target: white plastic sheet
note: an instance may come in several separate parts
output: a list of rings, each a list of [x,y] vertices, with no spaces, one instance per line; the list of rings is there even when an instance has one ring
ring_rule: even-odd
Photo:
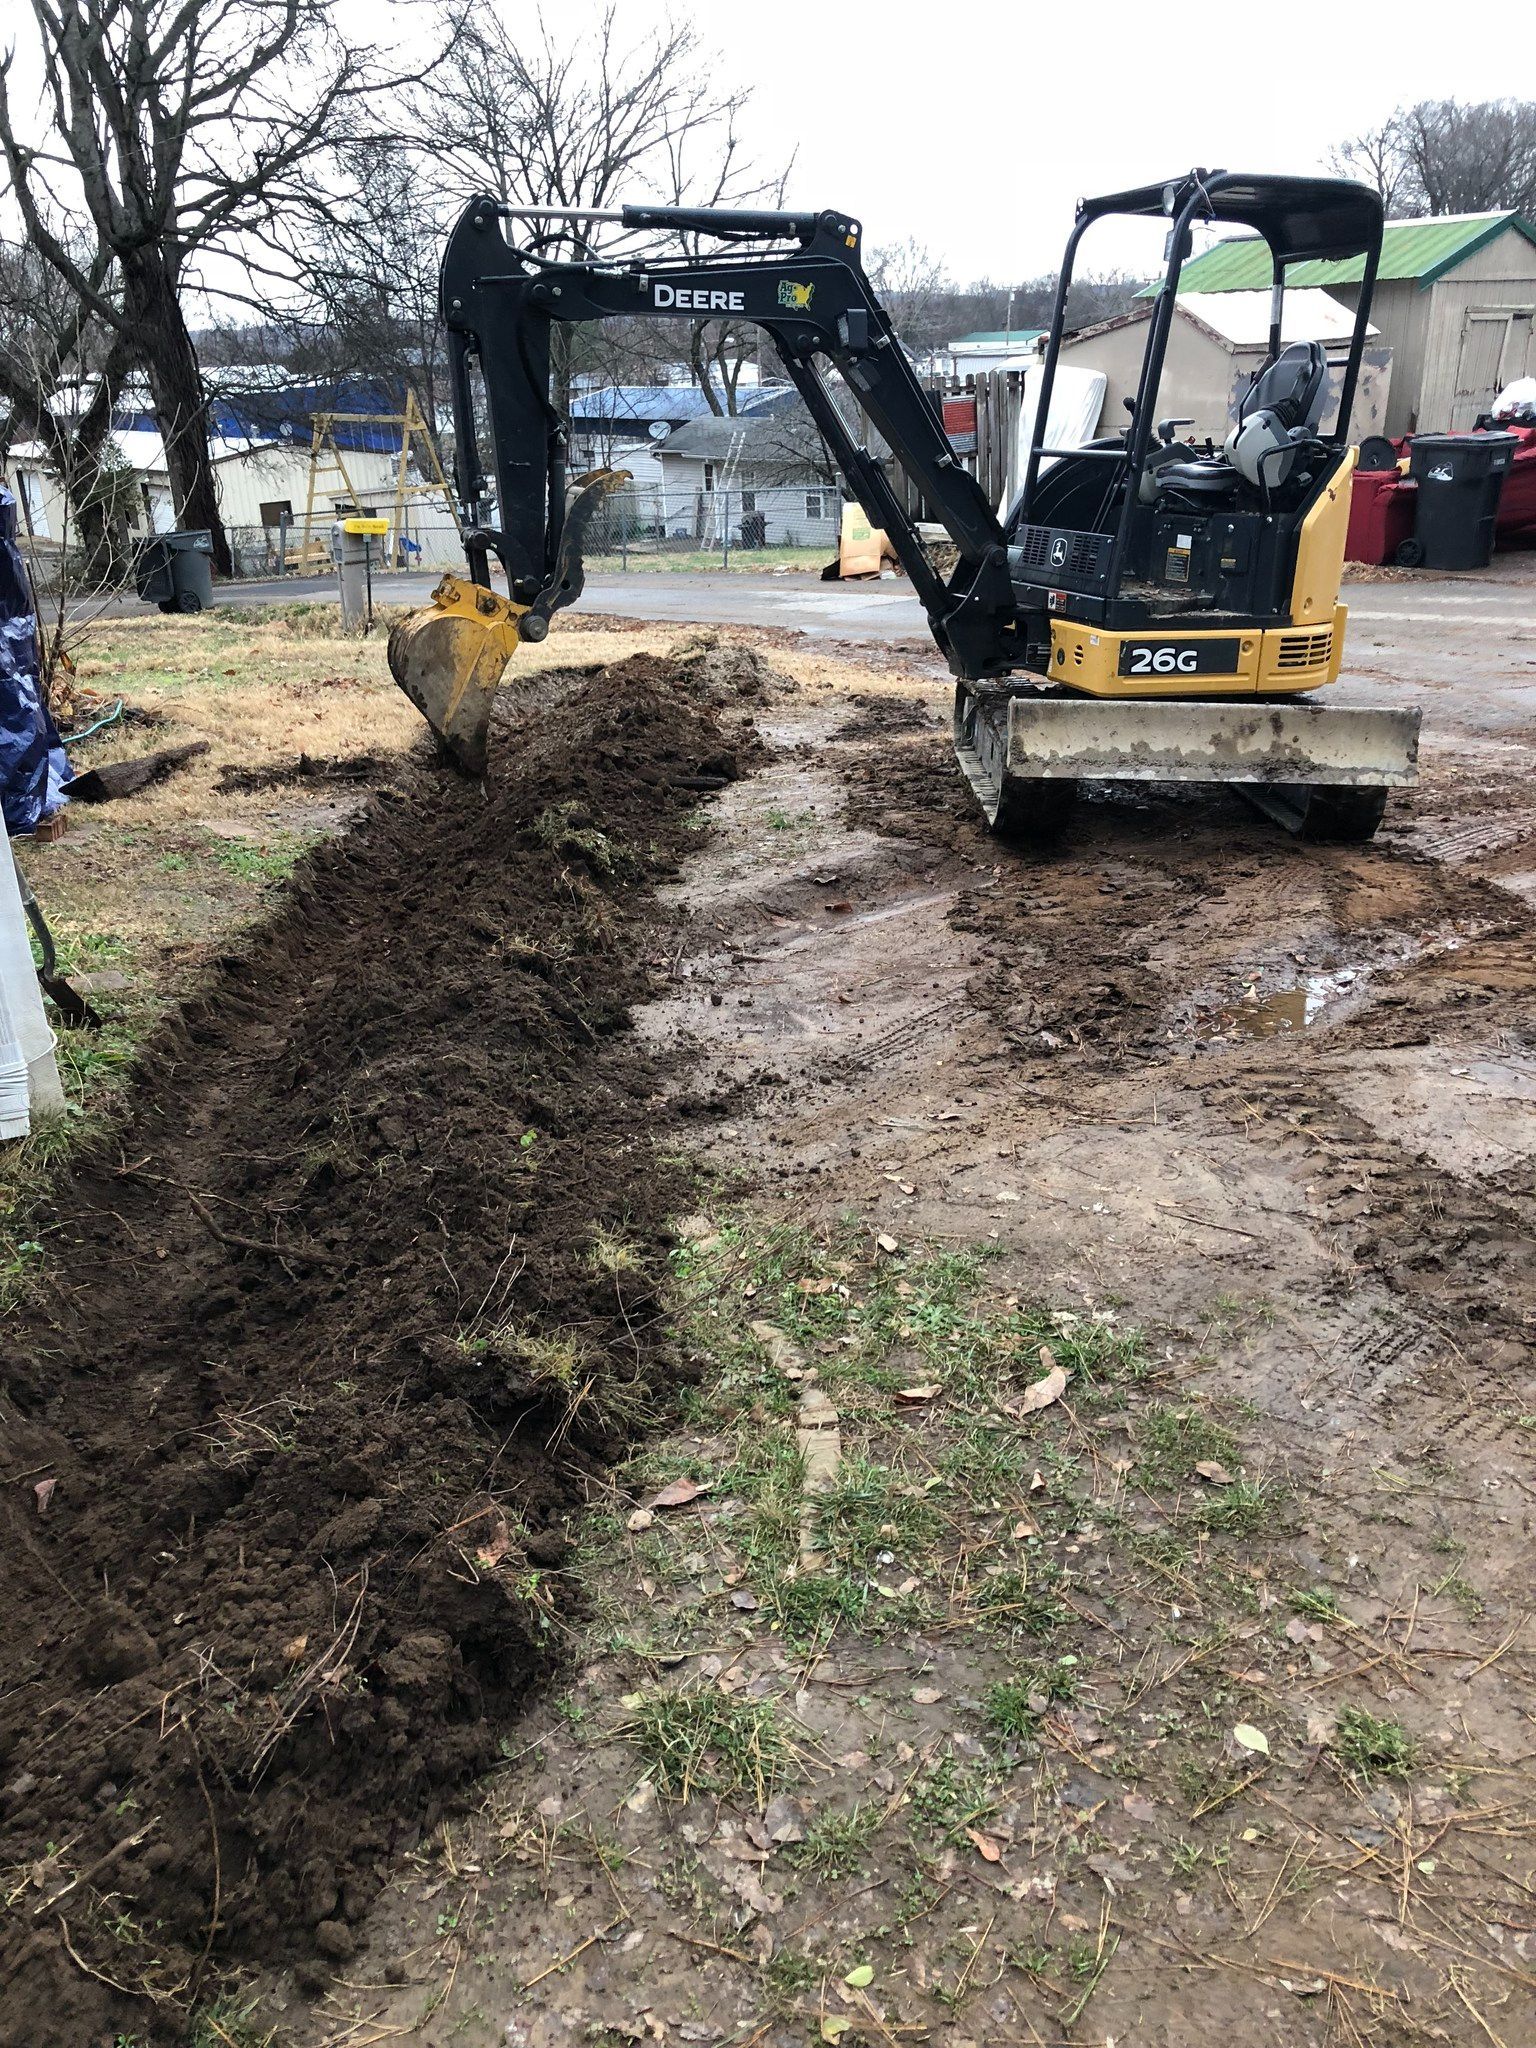
[[[1075,448],[1086,444],[1096,433],[1107,385],[1105,372],[1060,363],[1057,368],[1043,443],[1044,449]],[[1043,364],[1036,362],[1026,366],[1015,446],[1002,505],[1010,506],[1023,484],[1039,401]],[[1049,466],[1042,458],[1042,471]]]
[[[36,976],[13,856],[7,839],[0,861],[0,1142],[27,1136],[35,1113],[61,1107],[63,1098],[54,1056],[55,1041],[48,1024]]]

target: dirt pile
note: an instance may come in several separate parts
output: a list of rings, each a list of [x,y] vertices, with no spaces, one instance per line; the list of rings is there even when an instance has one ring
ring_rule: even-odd
[[[52,1289],[4,1339],[6,1638],[0,1658],[0,1865],[7,1871],[0,2040],[65,2040],[175,2038],[211,1967],[308,1944],[343,1959],[366,1901],[451,1788],[493,1757],[510,1708],[559,1647],[567,1513],[672,1372],[655,1296],[675,1189],[654,1075],[624,1028],[644,987],[651,886],[694,835],[684,813],[754,745],[734,676],[703,677],[697,651],[677,666],[641,657],[595,672],[541,678],[538,696],[501,717],[488,785],[466,785],[425,764],[375,796],[356,829],[315,853],[272,920],[160,1037],[148,1061],[140,1109],[111,1152],[64,1187],[46,1229]]]

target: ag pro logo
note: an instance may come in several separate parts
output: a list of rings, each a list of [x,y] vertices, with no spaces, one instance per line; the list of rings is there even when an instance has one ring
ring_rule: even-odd
[[[786,279],[779,282],[777,289],[778,304],[785,309],[802,311],[810,309],[815,284],[808,282],[803,283]]]

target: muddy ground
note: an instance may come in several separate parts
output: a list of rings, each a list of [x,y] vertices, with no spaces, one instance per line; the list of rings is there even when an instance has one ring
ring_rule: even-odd
[[[1534,958],[1522,740],[1487,761],[1446,733],[1431,738],[1426,781],[1369,849],[1301,847],[1237,804],[1161,793],[1087,804],[1055,854],[1017,854],[986,839],[948,759],[943,684],[896,657],[858,695],[809,693],[764,715],[773,758],[718,805],[713,837],[669,896],[682,922],[671,995],[641,1012],[644,1034],[690,1099],[713,1105],[672,1311],[703,1381],[676,1428],[591,1501],[575,1569],[596,1603],[567,1684],[525,1717],[515,1758],[397,1880],[365,1922],[366,1953],[315,2009],[279,1985],[257,2011],[300,2043],[621,2041],[1051,2043],[1522,2043],[1536,2029],[1530,1611],[1536,1270],[1531,1263]],[[812,1532],[830,1581],[805,1573],[772,1475],[804,1445],[808,1384],[837,1415],[845,1480]],[[1042,1341],[1072,1372],[1065,1395],[1032,1412]]]
[[[0,2040],[179,2039],[210,1968],[293,1950],[343,1957],[369,1898],[451,1789],[495,1757],[519,1698],[550,1661],[552,1591],[583,1474],[610,1464],[678,1373],[657,1308],[656,1279],[681,1185],[653,1062],[627,1031],[630,1004],[649,986],[653,887],[697,835],[700,793],[728,785],[755,744],[741,691],[761,688],[751,655],[678,664],[644,658],[547,677],[536,724],[509,708],[500,731],[509,766],[492,789],[465,785],[432,762],[401,763],[352,830],[302,865],[276,914],[211,974],[149,1048],[135,1114],[37,1219],[47,1280],[8,1320],[5,1354],[7,1622],[0,1721],[0,1865],[8,1874]]]
[[[616,920],[594,955],[558,891],[538,915],[499,883],[482,832],[449,800],[454,863],[475,877],[439,942],[412,887],[422,807],[384,805],[388,859],[367,900],[399,903],[399,943],[381,951],[377,922],[342,925],[341,963],[421,1026],[383,1031],[386,1002],[348,1014],[365,1078],[387,1043],[422,1090],[449,1071],[451,1120],[430,1103],[408,1119],[424,1151],[396,1206],[373,1189],[402,1148],[386,1133],[343,1186],[310,1191],[292,1162],[336,1073],[297,1069],[314,1006],[294,1004],[265,1052],[230,1023],[174,1131],[125,1139],[121,1164],[60,1207],[115,1209],[140,1239],[130,1329],[71,1298],[25,1382],[38,1429],[69,1425],[58,1373],[131,1389],[102,1435],[155,1447],[173,1396],[207,1418],[306,1390],[286,1448],[252,1447],[260,1508],[292,1516],[292,1564],[230,1630],[244,1660],[205,1674],[242,1508],[173,1495],[141,1587],[145,1490],[109,1513],[94,1500],[90,1556],[72,1556],[65,1519],[87,1442],[39,1517],[19,1440],[7,1460],[43,1605],[46,1567],[75,1599],[155,1604],[154,1661],[113,1683],[57,1683],[88,1633],[73,1613],[39,1639],[25,1750],[84,1701],[94,1742],[151,1705],[138,1739],[164,1760],[163,1880],[142,1851],[90,1868],[144,1823],[125,1813],[114,1754],[11,1808],[13,1902],[40,1926],[20,1982],[137,2042],[175,2017],[114,2004],[87,1967],[121,1982],[137,1969],[184,2005],[212,1930],[199,2044],[1521,2044],[1536,2037],[1530,1512],[1536,1483],[1531,733],[1486,741],[1440,714],[1423,781],[1369,849],[1307,848],[1228,800],[1150,794],[1088,803],[1050,854],[990,841],[948,757],[943,683],[905,655],[850,673],[835,658],[751,707],[766,753],[664,723],[665,759],[698,763],[724,744],[750,772],[713,799],[693,851],[667,804],[656,847],[680,864],[653,910],[645,874],[602,879],[573,854],[560,864]],[[517,1231],[519,1330],[673,1382],[663,1417],[526,1406],[527,1347],[475,1349]],[[422,947],[507,958],[524,918],[556,967],[510,1020],[457,979],[472,1007],[459,1028],[405,968]],[[212,1239],[162,1170],[242,1205],[223,1231],[350,1257],[285,1275],[267,1253]],[[420,1690],[381,1656],[337,1650],[366,1555],[369,1615],[390,1643],[436,1645]],[[265,957],[283,985],[335,970],[337,945],[285,914]],[[230,1268],[243,1321],[182,1330],[205,1270]],[[525,1104],[551,1084],[508,1065],[515,1032],[551,1048],[560,1119]],[[341,1480],[309,1402],[373,1461],[360,1493]],[[524,1129],[561,1131],[569,1170],[529,1187]],[[118,1222],[98,1216],[65,1269],[125,1257]],[[345,1432],[420,1409],[444,1444]],[[556,1439],[556,1457],[487,1472],[486,1445]],[[618,772],[580,793],[597,831],[630,799]],[[353,1547],[307,1544],[371,1502],[380,1520]],[[640,1271],[606,1270],[592,1220],[633,1248]],[[194,1132],[200,1174],[140,1158]],[[170,1901],[172,1937],[140,1947],[145,1898]],[[383,1300],[401,1260],[419,1305],[413,1328]],[[456,1522],[497,1502],[491,1562]],[[256,1737],[283,1744],[250,1791]]]

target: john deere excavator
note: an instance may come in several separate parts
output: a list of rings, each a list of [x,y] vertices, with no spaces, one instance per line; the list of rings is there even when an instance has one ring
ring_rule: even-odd
[[[1348,438],[1383,230],[1378,196],[1351,182],[1199,171],[1081,203],[1063,261],[1020,494],[1000,516],[957,454],[861,266],[861,225],[843,214],[631,206],[613,214],[502,206],[483,195],[466,206],[445,246],[440,297],[450,345],[459,491],[470,577],[445,576],[429,605],[393,630],[390,666],[460,769],[484,772],[491,701],[509,657],[582,592],[582,539],[613,473],[567,479],[565,426],[550,400],[551,325],[623,317],[750,320],[766,331],[863,512],[889,536],[956,680],[956,756],[994,829],[1027,835],[1055,830],[1081,779],[1234,783],[1296,832],[1316,838],[1368,839],[1391,790],[1415,780],[1419,712],[1317,705],[1308,695],[1340,674],[1346,612],[1338,601],[1355,452]],[[1198,223],[1243,225],[1264,239],[1274,260],[1267,363],[1243,398],[1222,446],[1179,441],[1180,421],[1155,418],[1181,272]],[[1140,376],[1124,429],[1070,450],[1044,447],[1074,265],[1085,232],[1116,214],[1167,222],[1165,269],[1151,306]],[[1333,369],[1317,341],[1282,342],[1287,267],[1321,259],[1348,261],[1360,281],[1347,360]],[[703,257],[591,256],[558,262],[508,239],[504,223],[576,218],[583,236],[600,225],[710,237],[727,246]],[[959,552],[953,572],[939,575],[884,467],[858,445],[822,374],[833,364]]]

